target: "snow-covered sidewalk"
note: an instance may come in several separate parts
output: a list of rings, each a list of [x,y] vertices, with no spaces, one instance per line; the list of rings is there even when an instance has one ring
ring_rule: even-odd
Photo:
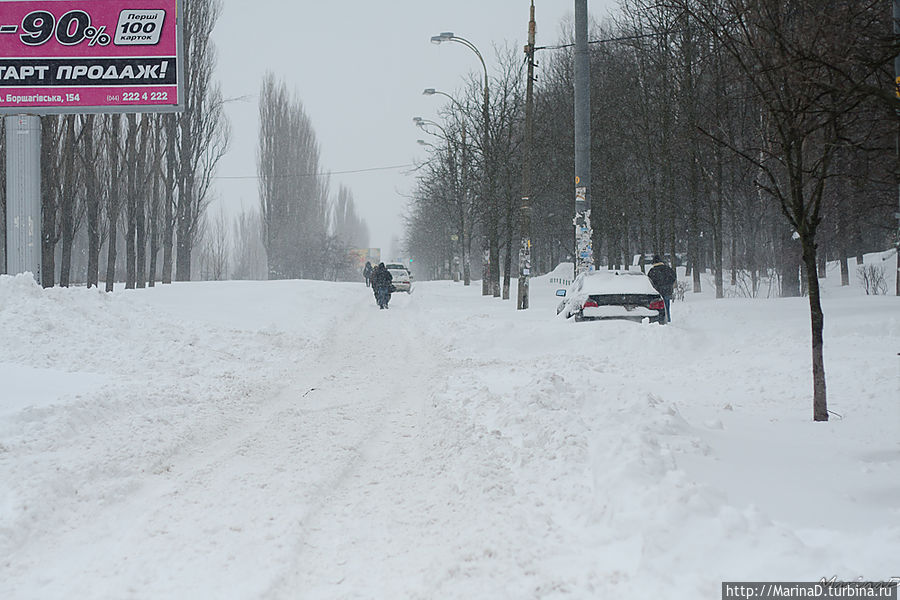
[[[841,416],[824,425],[811,423],[808,326],[805,300],[713,300],[705,293],[676,304],[671,328],[619,323],[570,323],[554,318],[555,299],[549,278],[533,280],[533,308],[525,312],[449,281],[417,284],[413,295],[395,294],[390,311],[379,311],[364,285],[298,281],[195,283],[108,295],[88,290],[41,290],[27,278],[1,277],[0,299],[0,598],[717,598],[722,580],[886,579],[900,574],[900,377],[898,299],[864,296],[856,290],[826,289],[826,361],[831,409]]]

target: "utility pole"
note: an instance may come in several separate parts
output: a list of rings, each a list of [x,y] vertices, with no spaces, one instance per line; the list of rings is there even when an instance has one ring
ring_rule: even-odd
[[[898,221],[896,249],[895,296],[900,296],[900,184],[898,184],[898,211],[895,215]],[[896,37],[900,37],[900,0],[893,0],[893,30]],[[900,54],[894,60],[896,92],[898,98],[900,98]],[[898,125],[898,138],[897,142],[898,160],[900,162],[900,125]]]
[[[587,37],[588,23],[587,0],[575,0],[575,143],[575,217],[574,221],[575,233],[575,276],[593,270],[593,264],[590,190],[591,184],[590,163],[590,69]]]
[[[525,115],[525,140],[522,181],[522,195],[520,207],[520,234],[518,292],[517,309],[522,310],[529,308],[529,280],[531,265],[531,204],[530,200],[531,188],[531,156],[533,140],[533,104],[534,60],[536,37],[535,6],[532,0],[530,10],[530,16],[528,32],[528,42],[525,48],[527,64],[527,73]]]

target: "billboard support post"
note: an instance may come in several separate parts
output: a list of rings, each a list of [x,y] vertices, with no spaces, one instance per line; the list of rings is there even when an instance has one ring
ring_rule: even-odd
[[[6,192],[7,204],[6,221],[7,271],[12,274],[31,272],[39,283],[41,282],[41,205],[40,192],[41,184],[40,163],[41,129],[40,117],[32,115],[5,116],[6,143],[6,167],[7,171]]]

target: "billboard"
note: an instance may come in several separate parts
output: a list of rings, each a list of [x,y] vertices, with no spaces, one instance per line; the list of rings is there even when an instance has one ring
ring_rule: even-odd
[[[380,248],[364,248],[360,249],[350,249],[350,259],[353,266],[360,271],[361,271],[367,261],[372,263],[373,266],[377,265],[380,261]]]
[[[34,114],[102,112],[168,112],[182,110],[181,18],[176,0],[0,0],[0,114]]]

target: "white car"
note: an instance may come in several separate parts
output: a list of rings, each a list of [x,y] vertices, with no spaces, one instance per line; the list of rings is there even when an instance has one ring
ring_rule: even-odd
[[[655,289],[646,275],[638,271],[616,271],[600,270],[579,275],[569,288],[557,290],[557,295],[565,298],[558,306],[556,314],[564,314],[565,318],[573,317],[575,321],[620,319],[641,322],[645,320],[665,324],[665,307],[663,299]]]
[[[395,291],[411,293],[411,275],[406,266],[401,263],[385,263],[385,268],[392,274],[392,284]]]

